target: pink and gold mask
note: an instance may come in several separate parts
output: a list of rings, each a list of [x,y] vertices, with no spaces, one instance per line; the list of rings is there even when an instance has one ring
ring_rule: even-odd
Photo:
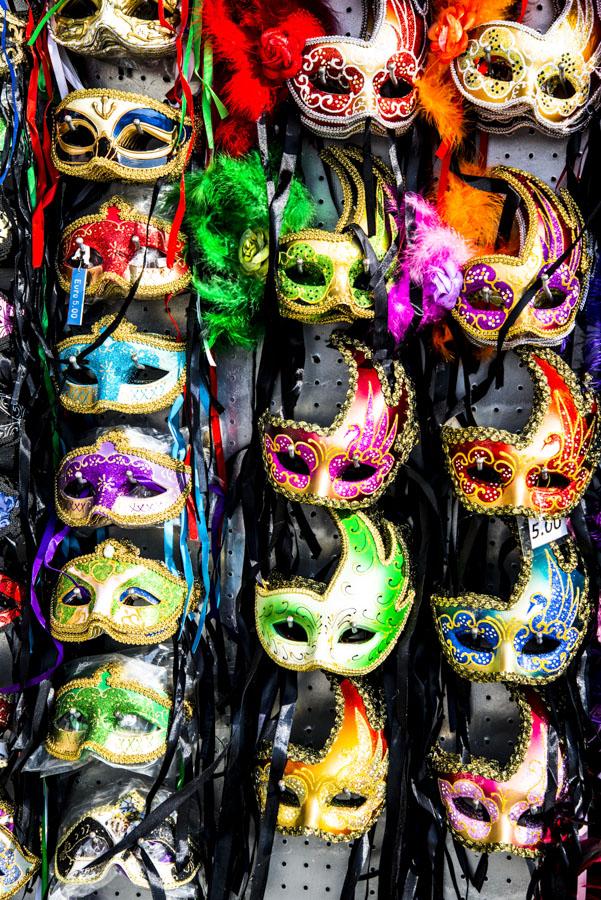
[[[470,31],[467,51],[452,63],[451,70],[456,86],[464,97],[477,107],[482,126],[487,130],[499,132],[510,131],[532,120],[542,131],[558,136],[582,129],[594,113],[601,87],[599,76],[601,25],[594,0],[568,0],[560,16],[544,34],[517,22],[494,21],[481,25]]]
[[[594,397],[584,390],[566,363],[548,349],[516,350],[524,361],[534,381],[534,396],[530,418],[519,434],[484,426],[463,427],[447,424],[442,429],[442,440],[446,463],[459,499],[471,511],[492,515],[522,515],[530,517],[557,518],[568,515],[580,500],[590,481],[599,457],[598,405]]]
[[[530,286],[541,276],[544,284],[508,331],[504,346],[509,347],[529,342],[539,345],[560,343],[573,329],[576,316],[586,296],[592,253],[586,238],[575,242],[582,226],[580,211],[566,190],[557,195],[544,183],[529,173],[499,166],[491,171],[493,176],[506,182],[518,195],[520,202],[518,223],[524,228],[518,254],[497,253],[473,258],[465,264],[463,288],[451,313],[470,339],[480,345],[496,345],[499,332],[513,309]],[[545,276],[545,271],[574,244],[573,248],[565,260],[551,276]]]
[[[451,830],[461,843],[478,852],[502,851],[530,858],[536,857],[550,841],[550,835],[544,819],[546,795],[548,787],[549,743],[549,725],[547,715],[538,698],[529,696],[529,703],[519,696],[521,732],[509,763],[504,768],[489,759],[474,756],[466,762],[457,754],[448,753],[437,746],[432,752],[431,761],[438,778],[438,787]],[[557,755],[555,776],[557,787],[555,801],[562,799],[565,782],[565,769],[561,750]]]
[[[350,841],[366,833],[376,821],[384,806],[388,763],[388,750],[381,720],[364,690],[360,693],[352,682],[345,680],[335,687],[337,714],[336,724],[323,750],[318,752],[294,745],[288,747],[288,757],[280,787],[281,791],[277,822],[277,830],[286,834],[316,836],[329,841]],[[262,811],[265,807],[270,768],[269,761],[262,761],[256,771],[256,787]],[[266,746],[266,758],[270,756],[271,748]]]
[[[408,130],[416,114],[417,96],[415,82],[423,67],[426,35],[424,14],[410,0],[376,0],[372,33],[368,40],[336,35],[309,39],[306,43],[300,71],[288,84],[292,96],[300,108],[302,121],[311,131],[340,139],[363,130],[366,120],[370,120],[374,128],[380,132],[393,131],[400,135]]]
[[[372,352],[365,346],[336,334],[332,339],[332,345],[338,349],[349,367],[349,389],[347,398],[331,426],[324,428],[306,423],[283,419],[266,411],[259,422],[263,446],[263,457],[268,479],[274,488],[292,500],[341,508],[358,508],[372,504],[389,485],[415,443],[417,429],[413,388],[400,363],[393,363],[393,388],[389,385],[385,372],[373,359]]]

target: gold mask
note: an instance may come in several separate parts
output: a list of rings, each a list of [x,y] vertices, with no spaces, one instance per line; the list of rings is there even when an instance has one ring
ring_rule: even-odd
[[[173,53],[175,48],[175,30],[179,23],[176,3],[172,0],[164,0],[164,19],[173,28],[165,28],[159,22],[157,5],[144,0],[68,0],[51,19],[50,30],[55,41],[73,52],[98,58],[121,56],[125,50],[128,55],[147,58],[164,56]]]
[[[276,829],[282,833],[300,835],[316,835],[328,841],[349,841],[366,833],[376,821],[384,805],[388,764],[388,753],[382,718],[376,712],[364,689],[360,692],[352,681],[344,680],[335,686],[337,717],[335,726],[324,748],[316,752],[294,745],[288,747],[288,758],[280,786],[281,792]],[[257,790],[262,811],[265,807],[271,763],[262,761],[256,772]],[[270,756],[271,748],[267,746],[265,756]]]
[[[597,72],[601,55],[601,27],[594,0],[568,0],[561,14],[545,34],[516,22],[489,22],[471,30],[467,51],[452,63],[451,72],[461,94],[478,108],[482,126],[490,132],[507,132],[533,120],[541,130],[554,135],[568,134],[583,128],[594,112],[601,88]]]
[[[0,39],[5,41],[6,47],[6,57],[4,53],[0,53],[0,76],[6,76],[9,70],[6,58],[7,56],[11,64],[14,68],[24,61],[25,22],[5,9],[0,8]]]

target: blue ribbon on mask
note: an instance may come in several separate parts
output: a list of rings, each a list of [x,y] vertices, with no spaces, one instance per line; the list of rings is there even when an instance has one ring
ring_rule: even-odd
[[[10,170],[16,147],[20,121],[18,112],[19,106],[17,98],[17,84],[15,71],[7,50],[7,16],[8,10],[6,0],[0,0],[0,7],[4,14],[4,26],[2,30],[1,48],[3,57],[7,65],[10,74],[12,101],[12,117],[13,115],[11,146],[4,170],[0,176],[0,186],[3,184]]]

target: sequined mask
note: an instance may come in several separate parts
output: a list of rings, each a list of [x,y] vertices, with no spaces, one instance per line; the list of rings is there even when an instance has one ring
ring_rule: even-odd
[[[180,231],[175,246],[175,257],[171,268],[166,265],[168,243],[172,223],[162,219],[141,214],[120,197],[114,197],[100,206],[97,214],[86,216],[71,223],[63,232],[58,256],[57,267],[59,282],[64,291],[69,292],[74,269],[86,268],[86,299],[110,299],[127,297],[134,283],[140,278],[135,295],[137,299],[163,299],[166,295],[179,293],[190,283],[191,274],[185,258],[186,238]]]
[[[500,21],[487,23],[471,30],[467,51],[452,63],[451,70],[456,86],[464,97],[476,107],[482,126],[487,130],[500,132],[512,130],[531,121],[541,130],[555,136],[561,136],[584,128],[598,104],[601,85],[599,74],[601,25],[594,0],[568,0],[561,14],[545,34],[519,23]]]
[[[93,639],[106,632],[115,640],[129,644],[156,644],[175,634],[183,611],[188,592],[185,579],[171,573],[164,564],[151,559],[141,558],[139,550],[129,543],[107,540],[98,545],[93,553],[75,558],[64,566],[55,588],[51,605],[51,633],[60,640],[69,642]],[[196,609],[199,590],[194,587],[188,609]]]
[[[164,56],[175,52],[175,29],[179,24],[177,5],[173,0],[164,0],[163,17],[170,27],[163,27],[158,16],[158,7],[147,0],[78,0],[71,0],[61,6],[50,21],[51,34],[55,41],[75,53],[100,58],[118,57],[122,55],[146,58]]]
[[[58,514],[65,523],[73,527],[101,527],[108,524],[136,527],[146,524],[160,524],[178,515],[185,503],[190,491],[190,467],[165,454],[133,445],[125,433],[114,430],[102,434],[93,445],[76,448],[66,455],[61,462],[56,477],[55,499]]]
[[[437,775],[440,794],[451,830],[461,843],[478,852],[502,851],[525,857],[536,857],[550,839],[544,820],[548,782],[548,717],[536,697],[529,697],[530,706],[520,696],[519,701],[521,725],[521,733],[509,763],[504,768],[489,759],[476,757],[463,762],[460,755],[449,753],[436,746],[431,756],[433,767]],[[553,775],[558,786],[555,800],[561,799],[565,779],[563,757],[560,749]]]
[[[97,414],[108,410],[132,413],[152,412],[168,407],[183,390],[186,376],[185,362],[186,358],[185,344],[161,335],[139,333],[137,327],[124,320],[103,343],[80,361],[77,357],[103,333],[114,319],[109,315],[93,325],[90,333],[70,337],[58,344],[56,349],[64,372],[59,401],[72,412]]]
[[[521,569],[507,604],[492,596],[469,593],[454,598],[438,595],[431,597],[437,631],[446,659],[459,675],[471,680],[513,682],[528,684],[543,684],[554,680],[563,674],[574,658],[586,634],[592,614],[586,571],[575,542],[570,538],[560,545],[550,544],[536,548],[523,557]]]
[[[26,36],[26,21],[10,12],[4,6],[0,11],[0,39],[4,51],[0,55],[0,76],[4,78],[10,73],[6,57],[8,57],[13,68],[19,66],[25,59],[24,49]]]
[[[365,190],[361,172],[362,156],[355,148],[330,148],[322,152],[321,158],[337,176],[343,192],[343,212],[333,232],[313,228],[287,235],[280,239],[276,289],[281,315],[308,324],[323,324],[333,322],[352,322],[358,319],[374,318],[374,306],[373,295],[369,285],[371,276],[369,264],[350,228],[355,223],[367,234]],[[384,260],[391,246],[391,241],[397,230],[393,216],[385,210],[392,175],[383,165],[375,163],[376,189],[376,233],[370,240],[378,260]],[[392,273],[396,252],[391,249],[388,270]]]
[[[399,362],[393,363],[394,388],[390,388],[386,375],[367,347],[335,334],[330,341],[349,366],[349,389],[347,398],[331,426],[324,428],[307,423],[285,420],[266,411],[259,421],[263,444],[263,456],[268,479],[274,488],[292,500],[342,508],[356,508],[372,504],[389,485],[414,445],[417,429],[415,414],[413,387]]]
[[[288,582],[276,575],[256,588],[256,615],[257,633],[266,652],[279,665],[296,670],[320,669],[342,675],[364,675],[380,665],[393,648],[403,629],[412,606],[414,593],[410,578],[406,546],[400,531],[387,520],[377,521],[362,512],[332,514],[340,536],[341,556],[335,572],[327,585],[298,577]]]
[[[22,585],[3,573],[0,573],[0,629],[4,629],[20,616],[25,595],[25,591]]]
[[[305,45],[300,72],[288,84],[292,96],[299,107],[303,124],[312,131],[339,139],[362,131],[368,119],[375,130],[382,132],[393,131],[399,135],[407,131],[416,115],[417,96],[414,83],[423,68],[426,32],[424,14],[409,0],[375,0],[373,33],[366,40],[336,35],[309,39]]]
[[[87,751],[108,762],[130,765],[153,762],[165,753],[167,732],[172,702],[166,691],[152,688],[133,680],[122,663],[111,663],[100,667],[88,676],[73,679],[57,690],[51,723],[44,745],[49,754],[60,759],[71,761],[79,760]],[[137,663],[150,671],[157,668],[143,663]]]
[[[317,753],[295,745],[288,746],[288,757],[282,781],[277,822],[277,828],[281,833],[307,836],[314,835],[329,841],[349,841],[366,833],[376,821],[385,802],[388,753],[382,722],[375,713],[367,696],[363,697],[352,682],[345,680],[335,687],[337,720],[325,748]],[[257,791],[262,811],[265,807],[270,762],[261,762],[256,772]],[[266,757],[272,751],[266,747]]]
[[[93,807],[77,822],[69,828],[58,844],[55,856],[55,873],[60,882],[71,885],[96,884],[104,880],[112,868],[124,873],[133,884],[148,889],[149,885],[141,849],[150,857],[164,889],[173,890],[192,881],[200,867],[199,851],[192,838],[188,838],[188,853],[179,872],[176,865],[176,839],[175,835],[176,815],[169,817],[133,848],[120,853],[98,866],[94,866],[95,860],[111,849],[144,819],[146,800],[139,791],[134,789],[121,795],[115,803]]]
[[[39,868],[40,860],[20,844],[14,834],[14,813],[11,805],[5,799],[0,804],[0,900],[6,900],[20,892],[23,887],[27,884]]]
[[[576,241],[583,223],[579,212],[569,193],[564,190],[557,195],[536,177],[520,170],[499,167],[492,170],[491,175],[506,182],[516,193],[520,201],[518,216],[522,234],[519,251],[514,255],[497,253],[473,258],[464,266],[464,284],[452,314],[472,341],[481,345],[496,345],[500,330],[511,312],[526,291],[540,275],[544,285],[528,304],[508,331],[504,344],[506,348],[529,342],[539,345],[560,343],[573,330],[576,315],[586,296],[591,265],[591,249],[585,237],[577,242],[565,260],[551,276],[545,276],[546,271]]]
[[[76,90],[66,96],[56,108],[51,159],[60,173],[96,181],[111,181],[115,179],[137,182],[154,182],[158,177],[180,175],[184,169],[189,145],[193,137],[192,123],[189,117],[184,117],[180,136],[180,112],[166,104],[145,96],[108,89]]]
[[[530,419],[519,434],[485,426],[457,427],[448,424],[442,427],[442,440],[446,463],[459,499],[469,510],[495,515],[522,515],[530,517],[558,518],[569,514],[580,500],[590,481],[599,455],[597,400],[582,388],[574,374],[560,358],[548,349],[516,350],[525,363],[534,383],[534,395]]]

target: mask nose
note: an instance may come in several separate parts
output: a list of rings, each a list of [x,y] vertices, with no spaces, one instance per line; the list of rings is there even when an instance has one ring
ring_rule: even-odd
[[[312,655],[313,662],[321,668],[328,668],[334,663],[333,652],[333,642],[332,637],[324,627],[322,622],[317,633],[315,648]]]
[[[99,157],[108,158],[111,154],[111,144],[106,136],[100,136],[97,142],[96,149],[96,155]]]
[[[102,482],[95,487],[94,496],[94,508],[95,510],[101,507],[104,509],[112,509],[117,498],[118,494],[118,490],[113,486]]]
[[[503,505],[510,505],[516,507],[528,507],[532,506],[530,492],[527,486],[525,478],[520,473],[516,473],[512,482],[505,491],[502,501]]]
[[[312,493],[322,498],[330,498],[334,496],[332,481],[327,464],[320,463],[317,470],[313,473],[308,486]]]
[[[309,794],[302,810],[302,823],[305,828],[316,830],[319,828],[320,816],[319,798],[313,794]]]
[[[110,618],[113,602],[113,586],[110,579],[108,581],[101,584],[100,583],[95,586],[95,597],[90,602],[89,611],[97,615],[103,615]]]
[[[499,645],[497,653],[498,665],[497,672],[511,672],[515,671],[515,652],[511,641],[507,640],[503,640],[501,644]]]

